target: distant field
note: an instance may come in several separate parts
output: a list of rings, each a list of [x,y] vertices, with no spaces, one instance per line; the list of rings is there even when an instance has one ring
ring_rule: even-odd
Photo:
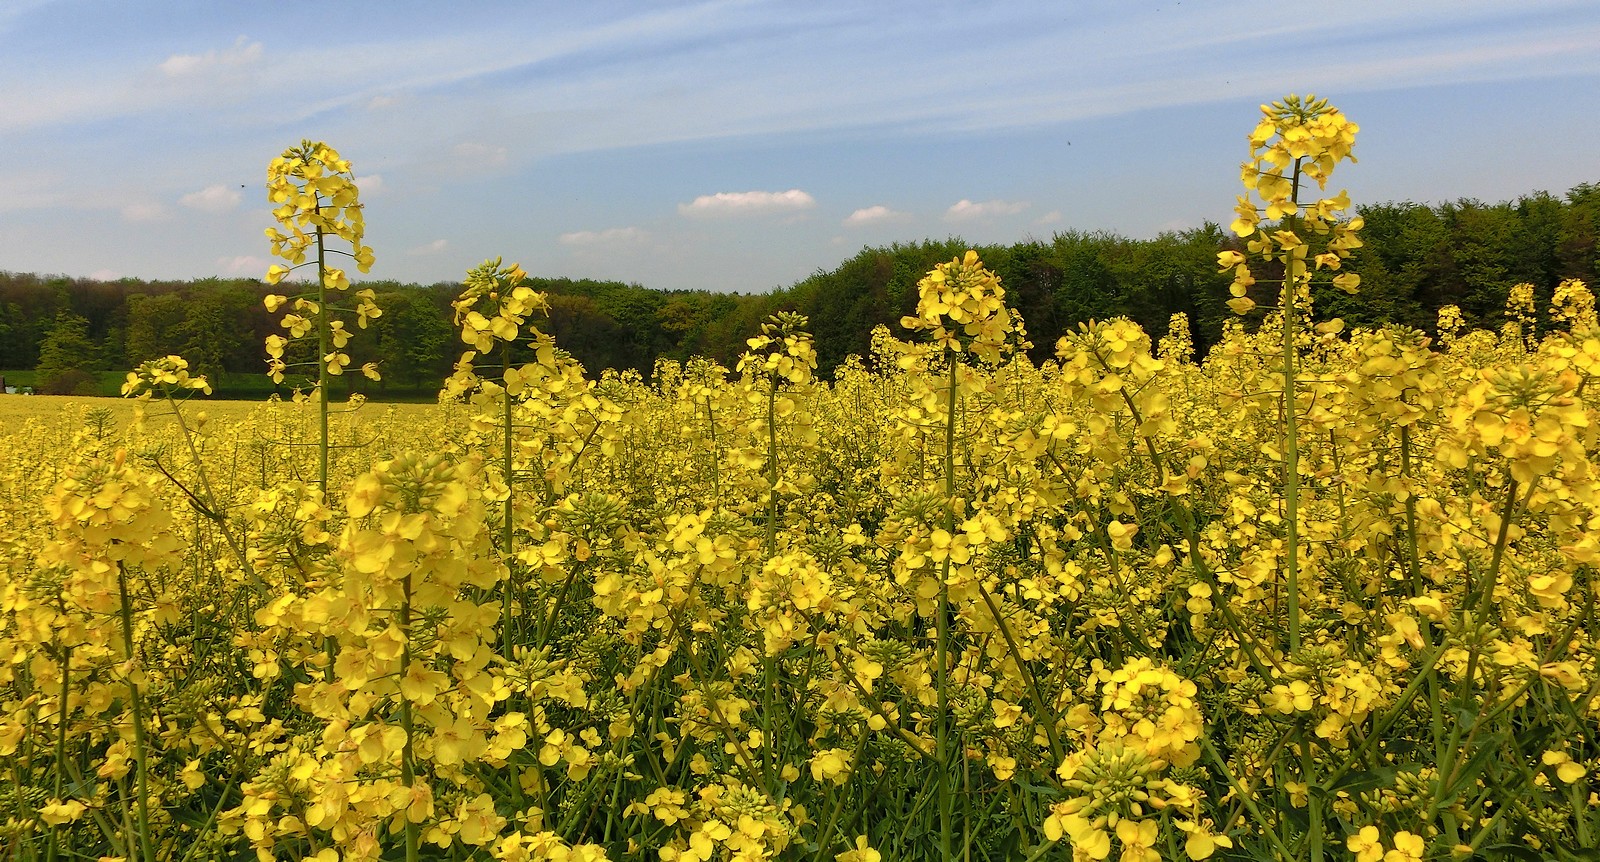
[[[239,374],[235,373],[220,381],[213,381],[215,398],[262,401],[278,391],[286,399],[291,391],[288,387],[277,387],[263,374]],[[381,388],[355,375],[350,379],[373,402],[434,402],[438,388],[415,390],[392,387]],[[120,390],[126,375],[125,371],[93,371],[95,391],[93,395],[101,397],[120,397]],[[8,387],[37,388],[37,372],[30,370],[0,370],[0,377]],[[329,389],[335,399],[347,398],[348,393],[344,387],[345,381],[336,381]]]
[[[129,399],[76,396],[9,395],[0,397],[0,428],[12,428],[29,418],[50,419],[65,418],[75,423],[80,421],[84,411],[91,409],[105,409],[110,411],[115,422],[120,425],[132,420],[137,402]],[[186,404],[186,413],[191,414],[203,411],[212,418],[222,420],[241,420],[257,410],[274,409],[288,411],[299,409],[293,403],[285,403],[272,407],[260,400],[228,400],[199,398]],[[408,417],[422,418],[438,408],[432,404],[409,403],[381,405],[371,403],[364,409],[375,412],[393,409]],[[151,407],[153,415],[160,407]]]

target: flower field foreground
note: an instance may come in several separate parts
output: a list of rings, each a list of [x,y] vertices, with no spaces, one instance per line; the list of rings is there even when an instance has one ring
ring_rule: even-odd
[[[1575,281],[1557,289],[1549,332],[1533,331],[1530,293],[1513,292],[1513,323],[1500,333],[1459,331],[1447,309],[1437,343],[1406,329],[1347,332],[1313,320],[1307,260],[1332,271],[1355,229],[1267,180],[1273,233],[1240,215],[1256,269],[1277,268],[1285,297],[1253,333],[1237,324],[1196,364],[1181,317],[1158,345],[1128,320],[1096,321],[1060,338],[1056,361],[1035,367],[1013,349],[1026,336],[997,279],[970,253],[929,273],[902,340],[880,329],[874,354],[819,382],[804,318],[783,314],[766,323],[737,369],[663,363],[650,383],[632,375],[587,375],[533,327],[544,301],[498,260],[472,271],[457,310],[468,352],[437,407],[425,413],[330,412],[313,399],[203,422],[180,396],[205,386],[172,357],[129,375],[152,418],[125,427],[101,414],[7,426],[0,439],[0,847],[12,859],[567,860],[1038,860],[1595,858],[1600,842],[1600,651],[1595,644],[1600,505],[1595,476],[1600,338],[1592,293]],[[1228,254],[1240,298],[1256,283],[1244,254]]]

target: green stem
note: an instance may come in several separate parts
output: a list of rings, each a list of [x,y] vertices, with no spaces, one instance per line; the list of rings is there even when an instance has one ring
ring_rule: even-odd
[[[68,706],[70,695],[70,662],[72,651],[71,647],[64,647],[61,663],[61,690],[58,708],[58,726],[55,747],[54,799],[62,800],[65,771],[65,753],[68,722]],[[57,857],[59,846],[60,827],[52,827],[47,856],[48,862],[53,862]]]
[[[514,568],[513,527],[513,404],[509,391],[503,388],[502,393],[504,405],[502,418],[503,428],[502,475],[508,491],[503,505],[501,527],[501,549],[506,561],[507,571],[502,593],[501,654],[508,659],[512,656],[513,597],[515,588]],[[511,344],[502,345],[502,383],[509,373],[511,362]]]
[[[841,788],[838,792],[822,830],[818,834],[818,846],[816,859],[820,862],[825,859],[828,847],[833,846],[833,835],[838,819],[848,795]],[[861,764],[870,729],[863,722],[852,762],[852,771]]]
[[[1308,829],[1309,859],[1313,862],[1321,862],[1323,855],[1323,830],[1324,826],[1321,800],[1317,794],[1308,792]],[[1313,754],[1313,745],[1310,739],[1303,737],[1301,741],[1301,769],[1304,782],[1309,789],[1317,786],[1316,764]],[[1302,726],[1300,733],[1304,734],[1306,729]]]
[[[215,522],[234,555],[243,572],[249,573],[255,571],[249,563],[242,544],[229,526],[226,515],[221,506],[209,480],[209,476],[199,456],[190,430],[177,403],[173,398],[170,390],[165,390],[165,397],[179,428],[207,499],[207,515]]]
[[[403,784],[409,789],[415,784],[416,776],[414,757],[414,724],[410,700],[402,690],[400,694],[401,724],[405,734],[401,764]],[[411,661],[411,616],[412,574],[408,572],[402,580],[403,598],[399,611],[400,625],[404,636],[401,671],[402,675],[408,673]],[[417,862],[420,848],[420,826],[409,818],[409,800],[408,809],[403,815],[405,819],[405,862]]]
[[[992,595],[986,587],[980,584],[979,593],[995,621],[1026,683],[1039,722],[1044,728],[1051,751],[1054,763],[1059,764],[1064,760],[1064,752],[1056,733],[1054,713],[1046,708],[1036,677],[1023,657],[1011,631]]]
[[[1418,527],[1415,490],[1411,483],[1411,452],[1412,442],[1409,424],[1400,427],[1401,459],[1402,475],[1406,482],[1406,499],[1405,508],[1407,527],[1407,537],[1409,542],[1407,563],[1414,596],[1420,596],[1423,590],[1420,568]]]
[[[548,616],[541,627],[538,640],[535,648],[542,650],[548,643],[553,634],[559,615],[568,596],[583,567],[582,563],[574,562],[571,567],[561,589],[550,609]]]
[[[1515,479],[1508,479],[1505,501],[1502,510],[1486,584],[1479,599],[1479,617],[1486,622],[1493,607],[1493,599],[1499,572],[1508,543],[1509,531],[1516,508],[1518,485]],[[1466,679],[1469,685],[1472,681],[1470,676]]]
[[[318,341],[318,410],[319,432],[318,459],[318,487],[322,491],[326,505],[328,490],[329,466],[328,391],[329,379],[327,355],[331,352],[331,333],[326,293],[326,265],[325,236],[323,228],[319,225],[316,229],[315,236],[317,249]]]
[[[154,862],[155,856],[150,834],[148,804],[148,786],[147,741],[145,733],[143,704],[140,687],[131,673],[128,684],[134,729],[137,798],[136,803],[137,831],[136,835],[141,856],[145,862]],[[139,664],[134,642],[132,609],[127,582],[126,569],[119,560],[117,564],[120,611],[126,656],[133,674],[137,673]]]
[[[713,500],[720,502],[720,478],[719,473],[720,451],[717,441],[716,424],[712,408],[712,401],[709,393],[706,398],[707,416],[710,438],[712,446],[711,468],[713,487]]]
[[[1202,734],[1199,740],[1205,755],[1210,758],[1227,783],[1237,791],[1240,800],[1255,821],[1261,834],[1268,840],[1276,854],[1275,859],[1290,860],[1293,856],[1276,835],[1271,822],[1261,811],[1254,801],[1253,794],[1247,791],[1235,777],[1225,761],[1213,746],[1208,736]]]
[[[1284,515],[1286,527],[1284,568],[1286,577],[1289,650],[1291,654],[1300,649],[1301,633],[1298,557],[1299,452],[1298,445],[1297,412],[1296,346],[1298,274],[1297,266],[1304,267],[1303,261],[1297,261],[1292,248],[1284,254],[1282,349],[1284,365]],[[1298,206],[1300,160],[1296,158],[1293,169],[1291,202]],[[1293,233],[1296,220],[1291,216],[1285,219],[1286,228]]]
[[[331,350],[331,332],[326,292],[326,255],[324,230],[319,224],[315,234],[317,250],[317,286],[318,304],[317,323],[319,347],[317,361],[318,373],[317,400],[319,429],[318,448],[318,488],[321,493],[323,506],[329,504],[328,482],[329,478],[329,418],[328,395],[329,376],[327,356]],[[337,643],[334,637],[324,637],[324,646],[326,657],[325,680],[331,683],[334,679],[334,670],[337,654]]]
[[[776,552],[778,466],[775,404],[777,388],[777,379],[775,374],[769,377],[769,390],[767,402],[768,458],[767,468],[768,478],[768,500],[766,554],[769,560]]]
[[[937,792],[940,831],[939,842],[941,859],[947,862],[953,858],[953,797],[950,786],[951,748],[949,706],[949,592],[950,558],[948,552],[941,563],[936,610],[936,634],[937,738],[938,761]],[[959,357],[954,351],[946,350],[950,367],[947,388],[947,406],[944,472],[945,532],[953,538],[955,527],[955,500],[954,459]]]

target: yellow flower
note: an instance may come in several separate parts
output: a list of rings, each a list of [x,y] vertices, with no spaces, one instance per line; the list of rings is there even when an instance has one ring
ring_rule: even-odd
[[[1024,709],[1019,705],[1009,703],[1002,699],[996,698],[991,701],[992,708],[995,714],[994,725],[1001,729],[1012,727],[1022,715]]]
[[[1213,834],[1209,820],[1204,824],[1181,820],[1175,820],[1174,825],[1188,835],[1185,841],[1185,854],[1192,860],[1202,860],[1210,858],[1218,847],[1232,848],[1233,842],[1228,836]]]
[[[39,808],[39,816],[47,824],[51,826],[57,826],[78,821],[88,808],[80,801],[73,799],[65,800],[51,799]]]
[[[839,748],[833,748],[816,752],[811,759],[811,771],[814,779],[818,781],[829,780],[838,785],[843,785],[848,779],[851,766],[851,751]]]
[[[1161,858],[1154,846],[1159,838],[1159,823],[1155,820],[1138,821],[1129,819],[1121,819],[1116,826],[1116,834],[1123,847],[1123,851],[1119,858],[1119,862],[1160,862]]]
[[[1425,840],[1420,836],[1403,830],[1396,833],[1394,837],[1394,848],[1386,853],[1383,858],[1384,862],[1421,862],[1426,847]]]
[[[881,862],[881,854],[869,845],[869,839],[865,835],[855,838],[853,849],[835,855],[836,862]]]
[[[1346,840],[1347,847],[1355,856],[1355,862],[1379,862],[1383,859],[1384,851],[1379,830],[1376,826],[1368,825],[1363,827],[1355,834],[1350,835]]]
[[[1566,752],[1547,750],[1541,756],[1542,763],[1547,766],[1555,766],[1557,777],[1562,781],[1569,784],[1576,783],[1586,775],[1587,771],[1582,764],[1574,761]]]
[[[1115,519],[1106,524],[1106,530],[1113,548],[1119,551],[1131,551],[1133,547],[1133,537],[1139,530],[1138,524],[1125,524]]]

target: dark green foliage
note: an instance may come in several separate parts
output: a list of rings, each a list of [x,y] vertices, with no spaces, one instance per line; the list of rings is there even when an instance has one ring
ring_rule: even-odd
[[[1511,285],[1532,282],[1542,315],[1555,285],[1565,277],[1600,283],[1600,184],[1581,184],[1561,198],[1541,191],[1494,205],[1466,199],[1443,204],[1387,203],[1360,207],[1363,243],[1346,265],[1364,279],[1358,296],[1319,291],[1316,314],[1341,317],[1352,327],[1394,322],[1431,332],[1438,307],[1460,305],[1469,326],[1496,328]],[[916,307],[918,280],[936,264],[962,254],[969,245],[955,237],[863,249],[831,270],[820,270],[790,287],[761,295],[659,290],[617,282],[534,277],[529,284],[550,295],[549,332],[592,373],[609,367],[651,373],[657,360],[705,356],[731,367],[768,314],[789,309],[809,316],[825,378],[850,354],[867,355],[873,326],[885,324],[899,334],[898,320]],[[279,328],[260,300],[270,289],[256,281],[209,279],[193,282],[93,281],[0,272],[0,369],[53,370],[119,368],[178,352],[227,392],[260,393],[270,390],[256,379],[265,369],[262,341]],[[1025,320],[1035,361],[1052,357],[1058,336],[1089,320],[1127,315],[1159,339],[1173,313],[1187,313],[1198,352],[1203,355],[1232,315],[1226,308],[1228,278],[1216,273],[1215,255],[1240,242],[1213,223],[1139,240],[1104,232],[1067,231],[1042,240],[976,247],[988,267],[1001,276],[1010,304]],[[463,350],[449,307],[460,285],[369,282],[385,314],[350,344],[355,363],[377,361],[385,378],[374,386],[350,374],[344,383],[374,394],[431,394]]]
[[[58,312],[53,324],[40,345],[38,365],[36,369],[40,391],[45,394],[62,395],[86,393],[93,388],[94,372],[100,364],[99,350],[88,335],[88,325],[85,318],[66,311]]]
[[[375,289],[377,303],[384,313],[369,325],[371,337],[360,337],[352,342],[352,349],[370,353],[379,362],[383,378],[380,385],[385,390],[393,386],[411,389],[437,388],[438,382],[450,373],[450,366],[459,353],[460,342],[453,327],[448,306],[442,309],[429,293],[416,289],[398,287],[391,289]]]

